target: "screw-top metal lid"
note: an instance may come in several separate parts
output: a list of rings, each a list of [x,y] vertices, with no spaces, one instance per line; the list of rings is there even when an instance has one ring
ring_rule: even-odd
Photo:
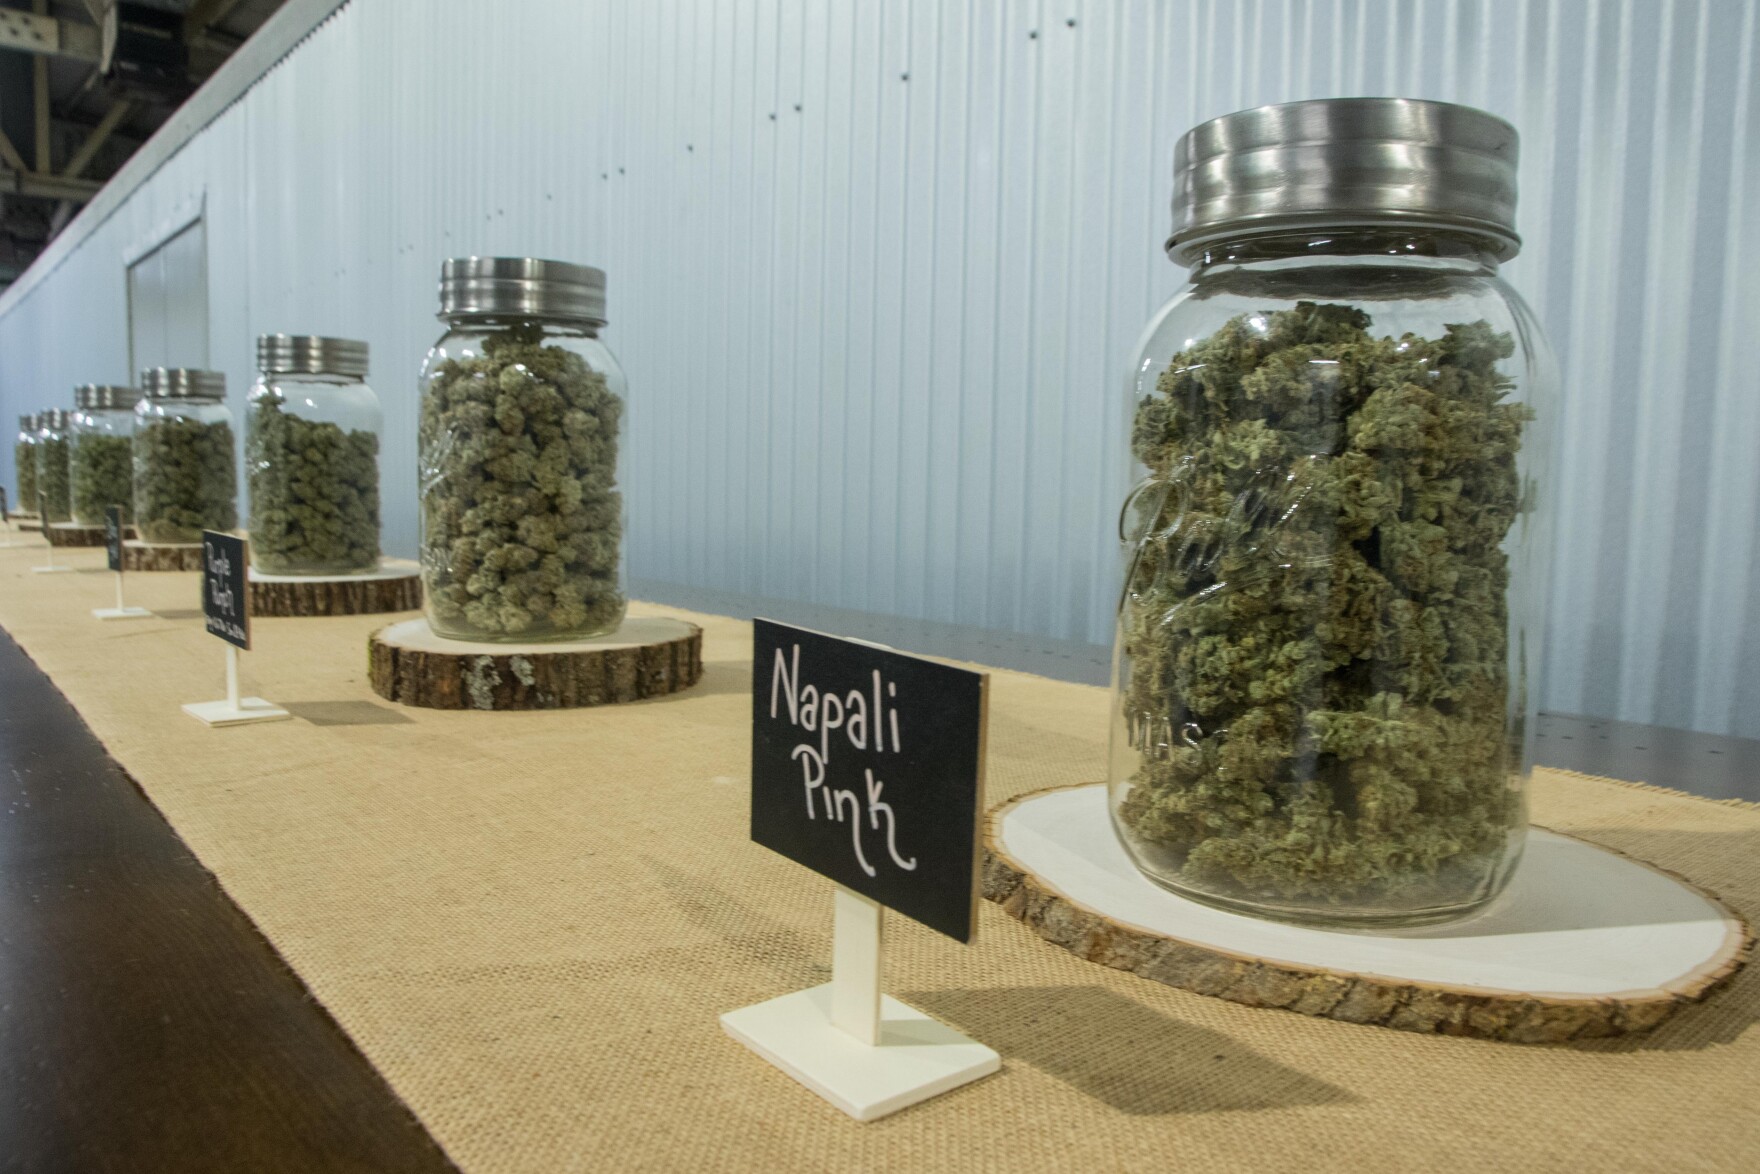
[[[439,287],[440,317],[505,314],[580,321],[601,325],[606,323],[606,277],[602,270],[590,266],[529,258],[461,257],[443,262]]]
[[[60,432],[65,430],[69,424],[70,412],[64,409],[48,409],[37,416],[39,428],[51,432]]]
[[[78,410],[88,411],[132,408],[142,396],[138,389],[128,386],[87,384],[75,387],[75,405]]]
[[[220,372],[196,369],[159,367],[144,369],[141,373],[141,390],[146,398],[160,399],[222,400],[225,395],[225,375]]]
[[[293,336],[285,334],[263,334],[257,340],[258,369],[264,374],[303,374],[365,377],[368,372],[368,345],[365,341],[315,336]]]
[[[24,414],[19,417],[19,424],[21,432],[33,432],[37,430],[38,426],[38,417],[34,414]]]
[[[1454,229],[1482,237],[1493,254],[1506,261],[1520,249],[1514,225],[1519,134],[1508,122],[1473,107],[1396,97],[1315,100],[1260,107],[1218,117],[1187,132],[1175,147],[1174,233],[1166,245],[1171,258],[1186,265],[1219,240],[1291,230],[1382,226]]]

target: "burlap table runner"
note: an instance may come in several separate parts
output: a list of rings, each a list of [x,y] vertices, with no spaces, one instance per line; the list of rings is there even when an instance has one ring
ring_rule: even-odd
[[[747,841],[748,625],[704,615],[706,679],[681,697],[602,710],[490,714],[405,710],[376,699],[365,682],[365,638],[383,617],[257,620],[246,685],[295,712],[294,722],[212,731],[179,713],[179,703],[221,695],[221,647],[201,630],[193,574],[131,575],[131,601],[168,612],[164,619],[105,625],[88,614],[111,600],[108,574],[30,575],[38,551],[0,550],[0,622],[51,676],[174,826],[465,1171],[676,1170],[1448,1170],[1747,1170],[1760,1148],[1760,967],[1648,1037],[1550,1048],[1421,1036],[1236,1006],[1083,963],[984,904],[978,942],[968,949],[894,918],[887,989],[998,1049],[1002,1073],[873,1125],[852,1122],[721,1033],[718,1013],[827,979],[830,886]],[[1760,913],[1760,810],[1547,770],[1535,781],[1535,819],[1684,873],[1753,918]],[[995,673],[990,748],[992,799],[1102,774],[1104,691],[1008,672]],[[97,568],[102,552],[62,551],[78,567]]]

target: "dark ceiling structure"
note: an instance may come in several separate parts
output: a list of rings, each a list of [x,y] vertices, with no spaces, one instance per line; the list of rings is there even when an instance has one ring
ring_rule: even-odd
[[[52,238],[202,82],[283,4],[282,0],[0,0],[0,291],[24,271]]]

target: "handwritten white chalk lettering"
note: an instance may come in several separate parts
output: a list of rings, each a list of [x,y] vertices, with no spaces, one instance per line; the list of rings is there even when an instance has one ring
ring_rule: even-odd
[[[230,563],[223,551],[210,541],[207,545],[207,565],[209,573],[209,587],[210,597],[214,604],[229,616],[236,614],[236,601],[227,581],[230,575]]]
[[[822,690],[812,683],[802,683],[799,644],[794,644],[787,655],[778,647],[773,665],[770,717],[777,720],[785,707],[789,723],[817,738],[800,741],[790,753],[802,768],[803,795],[809,819],[848,824],[855,858],[866,876],[878,875],[863,845],[863,823],[871,833],[884,831],[885,854],[899,870],[915,871],[917,857],[906,858],[899,850],[897,822],[892,806],[881,799],[884,784],[870,768],[864,769],[865,792],[826,785],[826,771],[832,757],[834,731],[856,750],[868,751],[871,727],[874,753],[899,753],[903,745],[898,716],[896,682],[884,681],[878,669],[871,674],[871,695],[855,688],[843,693]]]

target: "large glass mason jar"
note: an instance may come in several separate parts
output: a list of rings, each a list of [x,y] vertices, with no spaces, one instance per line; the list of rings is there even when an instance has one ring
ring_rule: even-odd
[[[229,531],[237,527],[235,445],[231,414],[225,402],[224,373],[186,368],[150,368],[141,372],[142,398],[136,406],[133,447],[135,525],[142,541],[159,544],[191,544],[199,542],[203,529]]]
[[[132,516],[132,458],[133,410],[140,396],[135,388],[107,385],[82,385],[75,389],[76,410],[72,418],[69,458],[73,520],[82,527],[102,527],[107,507],[121,505],[125,521]]]
[[[62,409],[52,409],[39,414],[38,440],[35,449],[37,490],[47,504],[48,514],[42,520],[45,524],[70,522],[71,518],[70,480],[68,454],[71,413]]]
[[[1206,903],[1277,919],[1373,926],[1444,920],[1484,906],[1507,884],[1524,846],[1531,723],[1548,550],[1540,512],[1553,376],[1551,355],[1531,312],[1498,273],[1513,254],[1517,132],[1506,122],[1472,108],[1397,99],[1355,99],[1260,107],[1201,124],[1177,144],[1172,259],[1191,268],[1186,285],[1149,324],[1132,374],[1129,441],[1134,479],[1120,517],[1129,566],[1117,623],[1109,784],[1114,828],[1138,868],[1159,885]]]
[[[17,496],[15,512],[34,514],[39,510],[36,449],[40,424],[39,418],[35,413],[19,416],[19,432],[15,440],[14,452]]]
[[[418,452],[422,573],[430,626],[440,636],[465,640],[515,642],[583,639],[616,630],[627,609],[622,582],[622,427],[627,382],[616,360],[598,335],[605,322],[605,274],[596,268],[537,259],[469,257],[446,260],[441,271],[439,316],[448,328],[429,353],[423,368]]]
[[[384,418],[377,396],[367,384],[368,346],[364,341],[270,333],[257,339],[259,377],[251,392],[246,427],[246,468],[249,496],[249,527],[253,567],[272,574],[344,575],[377,569],[380,550],[379,450]]]

